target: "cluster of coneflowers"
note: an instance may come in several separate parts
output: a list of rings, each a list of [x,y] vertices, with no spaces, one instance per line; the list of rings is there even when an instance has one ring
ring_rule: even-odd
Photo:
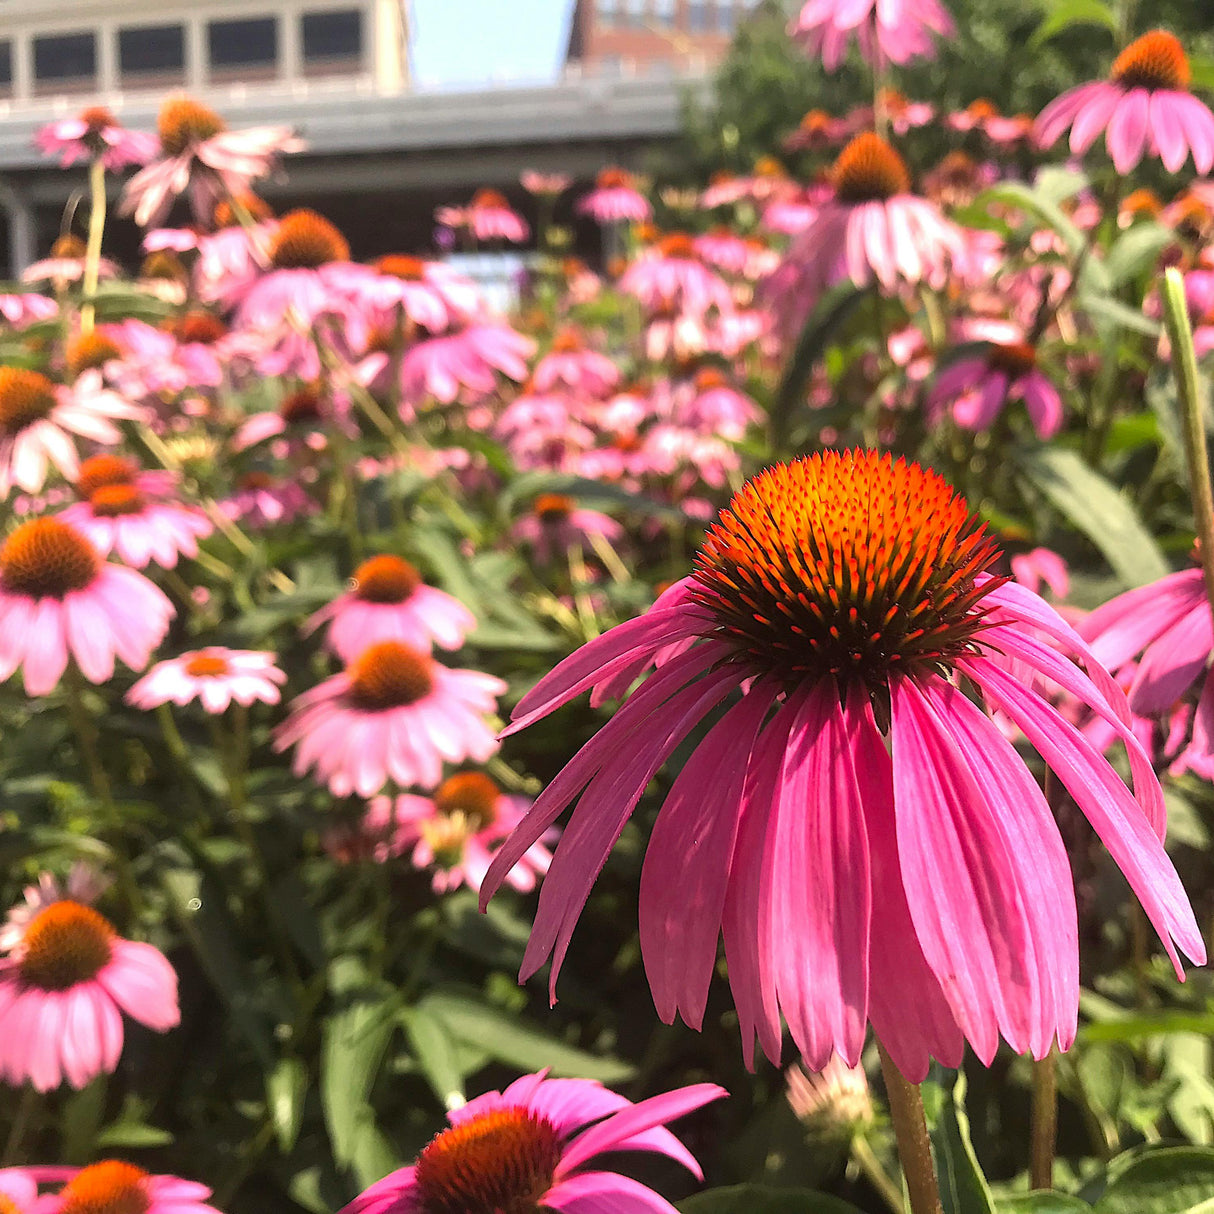
[[[1073,156],[1090,154],[1100,135],[1119,175],[1151,157],[1170,173],[1214,168],[1214,115],[1189,91],[1190,67],[1174,36],[1153,30],[1118,54],[1107,78],[1058,97],[1035,121],[978,102],[953,115],[885,90],[863,111],[808,114],[784,150],[823,158],[809,185],[774,161],[667,203],[664,230],[635,175],[609,167],[577,204],[622,257],[599,273],[573,258],[546,257],[513,324],[487,308],[474,285],[437,259],[395,253],[360,262],[337,227],[311,210],[275,216],[253,190],[300,141],[285,127],[236,132],[196,100],[166,101],[155,136],[129,131],[97,107],[40,134],[43,150],[95,166],[94,215],[103,214],[106,173],[137,165],[120,204],[147,231],[136,283],[163,307],[161,322],[98,312],[98,280],[120,274],[91,239],[66,234],[0,309],[30,357],[0,370],[0,492],[14,516],[0,547],[0,678],[20,678],[29,699],[63,696],[101,801],[109,795],[82,693],[88,683],[172,724],[195,704],[239,745],[248,710],[278,713],[272,746],[295,775],[358,807],[324,835],[332,857],[426,868],[438,895],[466,883],[486,902],[503,883],[540,893],[523,978],[551,959],[551,992],[592,886],[631,814],[671,756],[687,754],[662,797],[640,878],[640,949],[659,1018],[701,1026],[722,940],[746,1058],[780,1059],[785,1027],[811,1070],[857,1066],[870,1024],[894,1075],[920,1082],[933,1059],[957,1067],[967,1045],[988,1065],[1001,1043],[1039,1059],[1074,1042],[1080,1001],[1077,913],[1069,863],[1049,800],[1016,746],[1027,742],[1088,819],[1129,882],[1176,968],[1206,958],[1202,937],[1164,845],[1163,765],[1214,779],[1214,630],[1202,569],[1184,570],[1078,618],[1036,594],[1039,579],[1064,595],[1065,569],[1049,550],[1017,553],[1009,568],[991,530],[940,473],[880,449],[822,450],[743,475],[768,416],[758,402],[816,308],[847,283],[897,307],[867,370],[874,387],[857,428],[872,444],[894,444],[908,414],[934,434],[1029,430],[1046,440],[1067,424],[1066,382],[1085,373],[1072,345],[1076,265],[1053,232],[1029,227],[1025,241],[963,226],[953,214],[1011,172],[1002,153],[1068,141]],[[703,1083],[634,1103],[594,1082],[533,1074],[459,1107],[414,1164],[373,1185],[348,1208],[360,1214],[670,1211],[654,1191],[593,1161],[610,1150],[653,1151],[700,1170],[664,1125],[725,1093]],[[163,1033],[179,1023],[176,974],[152,944],[125,939],[96,906],[104,884],[77,868],[64,886],[44,873],[0,934],[0,1078],[41,1091],[81,1086],[119,1066],[125,1016]],[[428,582],[417,552],[363,552],[361,500],[410,470],[442,482],[457,503],[523,473],[557,485],[517,502],[498,539],[523,546],[557,618],[586,640],[520,699],[503,734],[496,719],[507,681],[454,663],[480,622],[458,597]],[[272,651],[232,649],[211,592],[232,571],[212,549],[253,551],[248,533],[301,528],[322,512],[349,536],[348,589],[300,622],[295,640],[328,676],[299,687]],[[191,1214],[211,1190],[110,1159],[81,1169],[33,1168],[0,1172],[0,1195],[19,1212]],[[790,32],[832,70],[850,50],[885,66],[928,54],[953,23],[937,0],[809,0]],[[1110,217],[1091,196],[1071,199],[1078,231],[1156,221],[1170,228],[1166,257],[1183,269],[1199,351],[1214,343],[1214,185],[1189,180],[1171,203],[1137,190]],[[602,588],[629,576],[667,525],[653,517],[630,528],[584,496],[588,485],[647,502],[708,533],[676,579],[637,617],[600,630]],[[535,798],[493,778],[501,741],[585,694],[622,705]],[[525,242],[531,229],[502,193],[483,189],[465,206],[440,208],[438,242]],[[968,141],[923,177],[921,194],[895,140],[932,123]],[[822,359],[800,400],[802,429],[846,388]],[[522,183],[548,215],[571,181],[527,173]],[[626,339],[596,324],[586,306],[614,297],[627,313]],[[263,571],[265,594],[294,589],[282,570]],[[1128,786],[1106,755],[1116,743],[1128,757]],[[192,222],[162,227],[182,197]],[[827,448],[839,432],[833,420],[812,429]],[[244,796],[236,770],[227,772],[235,814]],[[239,402],[269,381],[260,410]]]

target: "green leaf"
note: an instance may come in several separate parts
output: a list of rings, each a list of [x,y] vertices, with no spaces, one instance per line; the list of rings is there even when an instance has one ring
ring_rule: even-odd
[[[131,1123],[117,1122],[107,1127],[100,1132],[95,1140],[97,1147],[146,1148],[163,1146],[174,1142],[174,1135],[168,1131],[142,1123]]]
[[[1084,290],[1077,295],[1077,304],[1096,320],[1110,323],[1124,329],[1157,339],[1162,331],[1161,324],[1145,315],[1141,310],[1129,306],[1105,294]]]
[[[1214,1202],[1214,1148],[1178,1147],[1150,1151],[1139,1156],[1123,1170],[1118,1171],[1094,1207],[1097,1214],[1190,1214],[1202,1204]],[[1117,1168],[1114,1160],[1111,1169]]]
[[[995,202],[1014,207],[1032,215],[1052,228],[1061,238],[1071,256],[1076,258],[1085,246],[1086,238],[1080,229],[1068,219],[1058,204],[1041,185],[1032,187],[1020,182],[1011,181],[1001,183],[983,192],[974,204],[985,206]]]
[[[1145,585],[1167,575],[1169,568],[1156,542],[1146,529],[1130,501],[1107,480],[1085,463],[1076,452],[1056,447],[1041,447],[1031,450],[1023,450],[1015,457],[1026,479],[1093,542],[1125,584],[1130,587]]]
[[[756,1214],[861,1214],[857,1207],[839,1198],[810,1190],[784,1190],[758,1185],[738,1185],[697,1194],[679,1203],[677,1207],[681,1214]]]
[[[1158,258],[1163,249],[1175,241],[1175,235],[1169,228],[1154,222],[1144,222],[1135,224],[1120,236],[1107,253],[1104,264],[1112,286],[1116,287],[1154,269]]]
[[[411,1007],[403,1011],[402,1020],[414,1054],[436,1096],[448,1110],[464,1101],[464,1072],[460,1065],[458,1046],[443,1022],[433,1014],[432,1010],[421,1007]]]
[[[424,997],[416,1007],[438,1021],[454,1039],[474,1045],[496,1060],[530,1072],[549,1066],[554,1074],[595,1079],[607,1084],[620,1082],[635,1073],[633,1066],[618,1059],[591,1053],[559,1042],[537,1028],[526,1025],[513,1015],[473,997],[447,992],[434,992]]]
[[[302,1121],[307,1090],[307,1069],[300,1060],[293,1058],[283,1058],[268,1076],[266,1082],[268,1107],[282,1154],[289,1154],[298,1138]]]
[[[1047,14],[1030,39],[1029,48],[1039,47],[1058,34],[1075,25],[1100,25],[1115,33],[1117,28],[1116,17],[1109,5],[1100,0],[1056,0],[1048,6]]]
[[[923,1085],[925,1106],[944,1214],[995,1214],[994,1201],[973,1149],[967,1116],[964,1111],[965,1078],[959,1073],[951,1088],[930,1082]]]
[[[1052,1191],[1038,1191],[996,1198],[995,1206],[996,1214],[1081,1214],[1092,1209],[1088,1204],[1076,1197]]]
[[[356,1000],[327,1018],[323,1031],[320,1086],[325,1118],[337,1163],[347,1165],[354,1161],[360,1136],[374,1129],[374,1115],[367,1098],[381,1064],[395,1025],[396,996]]]

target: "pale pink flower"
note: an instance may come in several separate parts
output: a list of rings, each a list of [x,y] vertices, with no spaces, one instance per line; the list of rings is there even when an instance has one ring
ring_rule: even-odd
[[[381,641],[368,646],[345,670],[295,699],[288,720],[275,733],[274,747],[279,753],[295,745],[292,771],[299,777],[312,768],[335,796],[373,796],[391,779],[398,787],[434,788],[442,781],[442,762],[486,761],[499,747],[483,716],[496,710],[496,698],[507,690],[504,681],[478,671],[450,669],[432,660],[423,652],[396,641]]]
[[[671,394],[670,417],[675,424],[703,434],[714,435],[732,441],[740,441],[750,426],[758,423],[763,417],[756,403],[731,384],[727,376],[717,367],[706,367],[697,372],[692,381],[675,389]]]
[[[13,1085],[29,1081],[37,1091],[50,1091],[65,1082],[80,1089],[98,1075],[115,1071],[123,1045],[123,1013],[157,1032],[165,1032],[179,1023],[176,974],[166,958],[151,945],[122,939],[107,920],[85,902],[58,896],[54,885],[41,883],[33,890],[26,915],[10,917],[6,930],[5,957],[0,963],[0,1076]]]
[[[478,315],[482,308],[479,292],[473,281],[445,264],[408,255],[391,254],[379,258],[374,264],[378,277],[364,288],[362,294],[369,305],[386,313],[399,307],[404,317],[434,334],[442,332],[455,323],[466,323]],[[388,325],[388,316],[384,315],[378,322],[381,327]]]
[[[33,291],[18,294],[0,293],[0,315],[10,324],[18,328],[50,319],[58,314],[59,307],[56,301]]]
[[[834,71],[843,62],[849,41],[854,35],[865,59],[871,63],[882,61],[904,64],[915,58],[933,58],[935,53],[933,36],[952,36],[955,25],[948,11],[936,0],[808,0],[790,27],[790,33],[812,57],[820,56],[827,71]]]
[[[1158,157],[1169,172],[1179,172],[1191,152],[1198,173],[1207,174],[1214,165],[1214,114],[1188,91],[1192,72],[1179,39],[1165,30],[1153,30],[1133,42],[1115,60],[1108,81],[1093,81],[1067,91],[1048,105],[1037,118],[1035,134],[1040,146],[1051,147],[1070,126],[1070,150],[1077,156],[1086,152],[1102,132],[1117,173],[1128,174],[1147,153]]]
[[[59,683],[70,656],[90,683],[105,683],[113,674],[116,656],[133,670],[141,670],[163,638],[176,611],[166,596],[144,576],[126,567],[106,562],[85,535],[55,517],[26,521],[13,530],[0,548],[0,681],[8,678],[21,666],[27,695],[45,696]]]
[[[467,223],[474,237],[480,242],[499,239],[512,243],[523,243],[530,237],[530,228],[524,218],[511,208],[507,199],[498,190],[482,189],[474,196],[465,213]]]
[[[119,1160],[103,1160],[78,1170],[71,1169],[71,1179],[57,1194],[43,1198],[39,1203],[38,1214],[83,1214],[101,1208],[108,1210],[138,1210],[145,1214],[220,1214],[207,1200],[213,1192],[207,1186],[171,1175],[150,1174],[137,1166]]]
[[[134,684],[126,695],[126,702],[147,711],[168,702],[183,706],[196,698],[207,713],[217,714],[226,711],[233,701],[244,707],[256,702],[276,704],[280,701],[279,685],[285,682],[286,675],[275,666],[275,655],[271,652],[234,650],[222,647],[209,647],[160,662]]]
[[[256,531],[288,523],[299,517],[314,513],[319,509],[318,505],[295,480],[277,479],[261,470],[247,473],[239,482],[235,492],[217,503],[224,517]]]
[[[668,1156],[702,1179],[700,1168],[686,1147],[663,1125],[727,1094],[724,1089],[707,1083],[681,1088],[635,1104],[594,1082],[580,1079],[548,1079],[545,1071],[522,1077],[501,1092],[488,1092],[447,1113],[452,1127],[433,1138],[413,1165],[397,1170],[370,1187],[338,1214],[403,1214],[424,1211],[552,1210],[559,1214],[671,1214],[674,1208],[650,1188],[614,1171],[603,1171],[597,1157],[609,1152],[638,1151]]]
[[[408,349],[401,361],[402,402],[413,407],[430,398],[449,405],[464,393],[474,397],[486,396],[497,387],[497,373],[519,382],[527,378],[527,361],[535,352],[535,343],[505,324],[485,321],[469,325],[458,331],[418,342]]]
[[[51,248],[50,257],[33,262],[21,272],[21,281],[27,283],[50,282],[56,291],[63,291],[69,285],[80,281],[84,276],[86,269],[86,244],[74,234],[67,234],[56,239]],[[116,278],[120,272],[118,266],[110,259],[102,257],[98,262],[98,279]]]
[[[597,175],[595,189],[578,201],[577,213],[588,215],[601,225],[609,225],[624,222],[647,222],[652,216],[652,209],[647,199],[638,190],[634,176],[623,169],[612,167],[601,170]]]
[[[1042,585],[1046,586],[1056,600],[1063,600],[1069,595],[1070,583],[1069,571],[1065,561],[1058,553],[1043,547],[1038,547],[1028,552],[1015,555],[1010,558],[1013,575],[1019,583],[1034,593],[1040,593]]]
[[[554,198],[565,192],[572,183],[573,177],[560,173],[543,173],[533,170],[524,170],[520,176],[520,183],[531,194],[545,197]]]
[[[618,284],[620,290],[637,298],[649,312],[671,311],[701,318],[711,309],[727,314],[733,307],[732,294],[727,284],[699,259],[692,237],[679,233],[667,236],[632,262],[621,277]]]
[[[60,165],[67,168],[79,160],[91,160],[99,156],[107,170],[114,172],[130,165],[145,164],[157,153],[158,145],[155,135],[128,130],[121,125],[109,110],[102,106],[85,108],[77,117],[57,120],[40,128],[35,137],[35,144],[45,156],[60,155]]]
[[[796,131],[784,139],[783,148],[789,151],[818,150],[847,143],[858,132],[857,124],[852,117],[838,118],[824,110],[815,108],[803,115]]]
[[[75,437],[108,446],[120,442],[122,435],[115,423],[120,420],[144,420],[146,411],[102,387],[101,373],[95,369],[84,372],[71,386],[53,383],[41,373],[5,365],[0,368],[0,499],[7,497],[15,486],[34,494],[40,491],[52,465],[67,479],[74,479],[80,466]]]
[[[701,1024],[722,934],[746,1055],[752,1058],[755,1034],[773,1061],[780,1055],[783,1016],[808,1066],[821,1069],[835,1051],[851,1066],[859,1060],[868,1021],[906,1078],[922,1080],[932,1057],[956,1067],[968,1041],[987,1064],[1003,1039],[1038,1058],[1075,1039],[1079,999],[1077,915],[1069,860],[1047,800],[1021,757],[960,683],[1011,718],[1056,774],[1112,853],[1181,974],[1178,947],[1197,962],[1205,957],[1203,938],[1163,845],[1164,799],[1149,758],[1134,737],[1123,693],[1076,633],[1037,595],[986,572],[1000,555],[980,521],[938,475],[876,452],[825,453],[763,472],[740,490],[709,532],[693,575],[671,588],[647,614],[610,630],[564,661],[519,702],[505,736],[526,727],[589,689],[620,695],[677,645],[540,795],[526,821],[498,852],[481,889],[482,905],[520,855],[577,799],[543,887],[522,976],[553,956],[552,992],[579,914],[607,855],[656,772],[707,716],[715,719],[670,787],[648,844],[640,887],[640,946],[659,1016]],[[1112,725],[1125,742],[1136,793],[1031,683],[1045,677]]]
[[[175,568],[181,555],[192,559],[198,555],[198,540],[212,534],[215,526],[202,510],[177,502],[156,500],[145,495],[134,482],[108,484],[97,488],[85,500],[70,506],[58,517],[87,537],[102,555],[115,555],[126,564],[141,569],[154,562],[164,568]]]
[[[605,354],[587,347],[581,333],[574,327],[568,326],[559,330],[554,336],[550,349],[537,363],[532,376],[534,388],[540,394],[560,388],[592,397],[601,397],[610,392],[619,381],[620,373],[614,362]]]
[[[347,591],[309,618],[304,628],[305,635],[329,623],[326,644],[343,662],[353,662],[370,644],[393,640],[427,653],[434,643],[447,650],[457,650],[477,624],[475,615],[456,598],[423,582],[416,568],[398,556],[386,554],[368,558],[357,568]]]
[[[1064,412],[1060,392],[1038,366],[1037,350],[1029,343],[1020,341],[1006,344],[992,344],[985,354],[961,358],[940,372],[927,401],[929,414],[938,417],[951,402],[953,417],[961,427],[976,431],[988,430],[1009,401],[1022,400],[1037,436],[1046,441],[1061,429]]]
[[[564,559],[570,549],[593,553],[593,538],[599,538],[612,546],[624,539],[624,529],[620,524],[601,512],[578,506],[574,499],[561,494],[545,493],[536,498],[531,511],[514,525],[511,535],[531,546],[537,560],[544,564],[553,559]]]

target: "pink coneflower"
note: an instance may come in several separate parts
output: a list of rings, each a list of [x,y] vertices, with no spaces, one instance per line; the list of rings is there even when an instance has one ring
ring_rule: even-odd
[[[385,310],[399,306],[405,318],[433,333],[443,332],[453,322],[471,320],[480,309],[479,292],[471,280],[442,263],[408,255],[390,254],[378,259],[373,265],[378,277],[364,288],[363,294],[370,305]]]
[[[72,386],[55,384],[39,372],[0,365],[0,498],[7,497],[15,485],[30,493],[40,492],[52,464],[67,479],[74,479],[80,466],[73,436],[106,445],[118,443],[122,436],[114,422],[121,420],[142,420],[146,411],[102,387],[100,373],[94,370],[81,375]]]
[[[515,538],[530,545],[537,560],[544,564],[555,558],[563,559],[570,550],[594,551],[593,538],[599,538],[612,546],[624,538],[624,528],[604,513],[578,506],[574,499],[563,494],[545,493],[536,498],[530,513],[515,524],[512,534]]]
[[[710,530],[692,576],[677,584],[645,616],[614,628],[564,661],[520,701],[507,734],[526,727],[587,689],[609,687],[620,693],[672,645],[679,646],[539,796],[528,818],[497,855],[482,889],[482,901],[573,798],[579,799],[544,884],[522,975],[553,955],[553,984],[594,877],[654,774],[702,720],[731,700],[671,786],[649,842],[640,889],[640,943],[659,1015],[701,1024],[721,930],[748,1060],[757,1034],[768,1057],[779,1058],[782,1013],[808,1065],[820,1069],[836,1050],[849,1065],[858,1061],[868,1020],[904,1075],[920,1081],[932,1057],[957,1066],[967,1039],[987,1064],[1002,1038],[1037,1057],[1074,1040],[1079,988],[1076,907],[1066,851],[1042,791],[996,725],[958,686],[963,679],[1012,720],[1055,771],[1124,871],[1180,973],[1176,944],[1194,960],[1204,959],[1204,943],[1163,844],[1164,801],[1148,757],[1132,734],[1124,695],[1077,635],[1042,599],[987,572],[1000,556],[983,525],[937,474],[874,452],[828,452],[769,469],[743,486]],[[1041,675],[1088,705],[1125,739],[1137,795],[1031,683]]]
[[[55,300],[34,292],[26,292],[18,294],[0,294],[0,315],[10,324],[18,328],[52,318],[58,313],[59,307]]]
[[[1069,571],[1065,561],[1058,553],[1043,547],[1038,547],[1027,552],[1014,555],[1009,559],[1014,578],[1032,592],[1039,593],[1043,584],[1057,600],[1065,599],[1069,595],[1070,583]]]
[[[159,111],[157,126],[162,158],[142,169],[126,185],[119,208],[122,214],[131,214],[140,227],[161,223],[176,197],[188,191],[195,218],[209,222],[219,201],[246,194],[252,181],[266,176],[273,170],[279,156],[303,150],[304,145],[287,126],[268,126],[230,132],[218,114],[187,97],[179,96],[166,100]]]
[[[166,958],[151,945],[120,938],[110,923],[86,902],[60,896],[52,882],[26,890],[27,904],[11,917],[5,933],[6,958],[0,962],[0,1076],[16,1086],[29,1080],[37,1091],[48,1091],[65,1082],[80,1089],[98,1075],[116,1069],[123,1045],[122,1013],[160,1033],[179,1023],[176,975]]]
[[[76,118],[60,119],[41,128],[35,136],[35,144],[44,155],[60,155],[60,165],[67,168],[79,160],[91,160],[99,156],[106,169],[114,173],[129,165],[146,164],[155,154],[158,147],[156,138],[148,133],[131,131],[124,128],[106,107],[97,106],[86,108]]]
[[[713,308],[722,313],[728,313],[733,307],[732,295],[727,284],[699,259],[693,238],[683,233],[674,233],[663,238],[629,265],[617,284],[620,290],[637,298],[648,311],[655,312],[669,310],[700,317]]]
[[[416,567],[396,555],[386,554],[369,558],[360,565],[351,580],[351,588],[306,621],[305,634],[330,622],[326,643],[343,662],[351,662],[371,644],[393,640],[427,653],[433,643],[447,650],[458,649],[478,622],[470,610],[454,597],[424,583]]]
[[[69,506],[59,517],[88,538],[102,555],[114,554],[127,565],[141,569],[154,562],[164,568],[175,568],[181,555],[192,559],[198,555],[198,540],[211,534],[215,526],[202,510],[176,502],[155,500],[144,493],[133,480],[106,484],[93,490],[85,500]]]
[[[468,225],[474,237],[479,241],[500,239],[512,243],[523,243],[529,238],[530,228],[524,218],[511,208],[507,199],[498,190],[482,189],[474,196],[465,213]]]
[[[842,151],[832,171],[836,199],[823,204],[813,222],[794,240],[786,260],[772,279],[773,295],[778,297],[780,309],[801,317],[823,290],[847,277],[860,287],[876,279],[887,292],[900,284],[924,281],[937,286],[943,285],[950,260],[964,255],[964,236],[930,201],[910,193],[910,176],[900,155],[884,140],[870,132],[858,136]]]
[[[744,437],[747,429],[761,419],[762,414],[755,402],[736,388],[722,370],[716,367],[706,367],[699,369],[692,382],[673,391],[671,401],[671,418],[678,426],[737,442]]]
[[[402,404],[413,406],[431,398],[448,405],[464,394],[480,398],[497,388],[497,373],[519,382],[527,379],[527,361],[535,352],[535,343],[505,324],[486,321],[472,324],[456,332],[418,342],[407,351],[401,361]]]
[[[21,282],[28,283],[51,282],[57,292],[64,290],[69,284],[78,282],[84,277],[86,266],[86,244],[78,237],[70,233],[57,238],[51,248],[49,257],[30,264],[21,272]],[[98,263],[98,278],[114,278],[119,272],[117,265],[107,258],[101,258]]]
[[[573,178],[565,174],[557,173],[546,174],[533,170],[524,170],[520,176],[520,183],[531,194],[552,199],[565,192],[572,183]]]
[[[150,1174],[137,1166],[119,1160],[103,1160],[77,1171],[60,1192],[40,1203],[39,1214],[93,1214],[138,1211],[142,1214],[220,1214],[206,1202],[213,1192],[207,1186],[171,1175]]]
[[[1093,81],[1067,91],[1048,105],[1037,118],[1035,133],[1040,146],[1054,145],[1067,127],[1071,127],[1070,148],[1075,155],[1085,154],[1103,130],[1108,153],[1118,173],[1128,174],[1147,152],[1158,157],[1170,172],[1179,172],[1190,152],[1198,172],[1206,175],[1214,165],[1214,114],[1189,91],[1191,68],[1180,41],[1167,30],[1154,30],[1133,41],[1115,60],[1108,81]]]
[[[529,798],[504,794],[490,778],[479,772],[461,772],[444,781],[431,798],[407,794],[396,798],[376,797],[363,820],[364,834],[382,839],[391,831],[391,854],[399,855],[411,848],[414,867],[434,870],[432,884],[436,893],[448,892],[465,884],[478,892],[497,848],[526,815],[532,803]],[[520,892],[530,892],[552,861],[547,845],[555,841],[555,834],[534,844],[506,877],[507,883]]]
[[[712,1083],[684,1087],[634,1104],[590,1079],[547,1079],[547,1071],[521,1077],[502,1092],[488,1092],[447,1114],[451,1127],[434,1137],[411,1166],[397,1170],[365,1191],[338,1214],[405,1214],[409,1212],[480,1214],[501,1211],[553,1210],[563,1214],[661,1214],[674,1209],[652,1190],[616,1172],[586,1169],[586,1165],[606,1152],[635,1151],[656,1152],[676,1160],[699,1178],[703,1176],[693,1156],[663,1125],[728,1094]]]
[[[197,698],[206,712],[214,714],[225,712],[232,702],[245,706],[258,702],[277,704],[280,699],[279,685],[285,682],[286,675],[275,666],[275,655],[271,652],[234,650],[221,647],[210,647],[158,663],[130,688],[125,702],[146,710],[168,702],[182,706]]]
[[[581,393],[591,397],[601,397],[606,395],[619,383],[620,373],[614,362],[601,352],[587,348],[579,331],[567,325],[555,334],[549,352],[540,359],[533,373],[533,384],[536,392],[545,393],[561,387],[573,393]]]
[[[1058,390],[1039,368],[1036,348],[1028,342],[1022,341],[1004,344],[992,344],[984,355],[962,358],[941,371],[928,398],[928,412],[937,416],[951,402],[953,418],[964,428],[976,431],[988,430],[1009,401],[1022,399],[1037,436],[1045,441],[1057,433],[1063,422],[1063,404]]]
[[[176,610],[158,587],[133,570],[106,561],[83,533],[55,517],[32,519],[13,530],[0,548],[0,681],[8,678],[21,666],[28,695],[47,695],[58,683],[71,656],[89,681],[100,684],[112,677],[116,656],[133,670],[141,670],[166,633]]]
[[[290,717],[276,732],[274,746],[280,752],[296,745],[292,771],[299,777],[313,767],[335,796],[373,796],[391,779],[400,787],[434,788],[442,781],[442,763],[487,760],[497,749],[497,741],[482,717],[496,710],[496,697],[506,691],[506,684],[493,676],[475,671],[450,669],[432,660],[422,651],[392,640],[370,644],[340,673],[295,699]]]
[[[932,58],[935,52],[933,36],[950,36],[955,29],[949,12],[936,0],[807,0],[789,31],[810,56],[820,56],[827,71],[834,71],[843,61],[850,38],[854,35],[865,59],[872,64],[881,58],[902,65],[914,58]]]
[[[637,189],[636,180],[632,174],[620,168],[612,167],[601,170],[597,175],[595,189],[581,199],[576,208],[578,213],[588,215],[602,226],[624,222],[648,222],[652,216],[652,209],[649,202]]]
[[[849,118],[838,118],[821,109],[811,109],[800,120],[797,130],[783,140],[783,147],[789,151],[816,150],[845,143],[857,133],[854,122]]]
[[[225,517],[255,530],[288,523],[301,516],[313,513],[318,509],[317,504],[296,481],[276,478],[266,472],[258,470],[246,474],[239,482],[234,493],[217,504]]]

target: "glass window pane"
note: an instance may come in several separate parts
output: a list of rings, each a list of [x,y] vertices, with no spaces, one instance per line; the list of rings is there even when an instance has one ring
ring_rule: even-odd
[[[35,37],[33,42],[34,74],[37,82],[69,82],[79,84],[92,83],[96,74],[96,41],[93,32]]]
[[[211,67],[223,69],[276,66],[278,57],[278,33],[276,17],[214,21],[208,24],[208,50]]]
[[[12,71],[13,67],[12,56],[12,42],[6,39],[0,42],[0,94],[6,94],[12,91]]]
[[[600,0],[597,11],[599,23],[604,27],[611,27],[617,24],[619,0]]]
[[[302,52],[305,61],[331,59],[361,59],[363,47],[362,14],[360,10],[335,10],[331,11],[305,13],[302,17]]]
[[[181,24],[120,29],[118,36],[119,69],[122,76],[183,77],[185,64],[184,43],[184,30]]]
[[[626,0],[626,4],[628,19],[627,24],[634,28],[643,28],[645,24],[645,0]]]
[[[676,13],[674,0],[654,0],[653,12],[656,24],[664,28],[670,28],[674,26]]]

